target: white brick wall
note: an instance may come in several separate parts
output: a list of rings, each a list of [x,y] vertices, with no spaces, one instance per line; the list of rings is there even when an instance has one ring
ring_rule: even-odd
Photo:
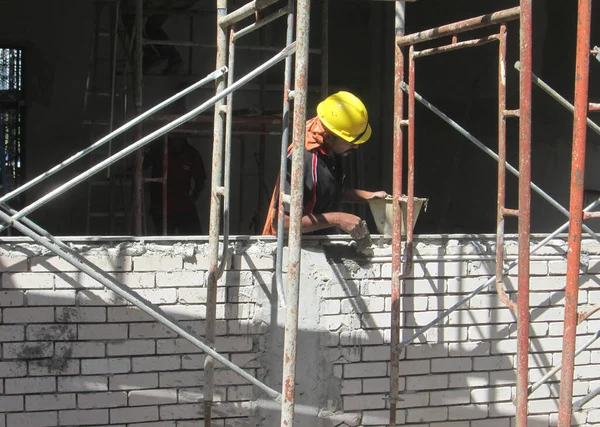
[[[24,244],[12,246],[0,256],[0,427],[79,425],[121,427],[196,427],[202,424],[205,353],[109,290],[54,256],[36,255]],[[353,255],[347,243],[307,241],[302,272],[297,390],[298,412],[322,410],[323,426],[387,426],[389,421],[390,323],[390,289],[391,267],[389,246],[374,249],[377,263]],[[400,362],[398,425],[418,427],[509,427],[514,416],[516,333],[515,316],[500,302],[491,285],[403,350]],[[283,310],[277,305],[273,280],[275,244],[240,241],[217,288],[216,350],[277,390],[280,386]],[[146,250],[119,253],[119,249],[87,248],[83,255],[201,337],[205,334],[208,259],[206,244],[185,243],[186,247],[147,244]],[[478,253],[479,249],[493,247],[493,241],[483,238],[476,242],[458,239],[424,239],[416,244],[419,257],[414,264],[414,277],[402,283],[401,341],[407,338],[490,279],[495,267],[493,261],[476,259],[493,252]],[[561,361],[566,263],[564,241],[556,239],[531,262],[531,311],[530,382],[537,380]],[[240,377],[216,363],[213,414],[215,427],[274,426],[278,407]],[[600,387],[600,340],[576,358],[574,393],[576,401]],[[600,244],[585,240],[581,283],[580,306],[599,303]],[[531,395],[530,420],[538,426],[556,425],[558,376]],[[600,426],[600,403],[596,397],[574,416],[573,426]],[[597,315],[578,327],[578,346],[589,339],[600,327]],[[512,299],[516,301],[516,268],[504,279]],[[509,240],[507,254],[514,256],[514,241]],[[327,258],[338,250],[344,257]],[[452,260],[444,259],[443,254],[455,256]]]

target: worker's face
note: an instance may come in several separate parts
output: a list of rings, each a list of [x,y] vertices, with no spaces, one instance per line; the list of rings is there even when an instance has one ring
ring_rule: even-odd
[[[347,156],[349,155],[358,148],[358,145],[352,144],[332,134],[327,134],[327,140],[329,145],[334,154],[342,156]]]

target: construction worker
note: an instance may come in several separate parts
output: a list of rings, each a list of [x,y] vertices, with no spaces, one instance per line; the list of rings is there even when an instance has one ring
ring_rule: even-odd
[[[368,235],[365,222],[357,216],[340,211],[340,203],[344,202],[355,203],[377,198],[385,198],[388,194],[384,191],[373,192],[348,188],[344,186],[345,176],[342,170],[342,158],[349,155],[370,138],[372,130],[368,122],[368,113],[362,101],[350,92],[341,91],[323,100],[317,107],[317,116],[307,121],[304,158],[304,183],[302,233],[314,233],[336,226],[358,240]],[[279,179],[272,198],[262,235],[275,235],[277,228],[277,211],[279,191]],[[288,172],[284,185],[286,194],[290,194],[291,166],[291,150],[288,150]],[[289,227],[289,206],[286,206],[285,229]]]

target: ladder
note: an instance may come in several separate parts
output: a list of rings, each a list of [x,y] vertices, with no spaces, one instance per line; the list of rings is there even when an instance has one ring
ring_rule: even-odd
[[[118,115],[124,118],[127,114],[127,103],[128,77],[130,68],[129,53],[130,36],[126,32],[121,23],[120,16],[121,0],[95,0],[94,5],[94,17],[91,38],[91,45],[84,101],[83,139],[87,145],[114,130]],[[131,198],[132,184],[130,163],[125,159],[87,181],[87,207],[86,234],[130,234],[131,212]],[[89,155],[89,161],[92,166],[126,145],[127,135],[113,140]]]

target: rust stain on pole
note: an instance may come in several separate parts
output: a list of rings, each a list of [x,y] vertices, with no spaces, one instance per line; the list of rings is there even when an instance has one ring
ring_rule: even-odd
[[[522,69],[520,76],[519,170],[519,218],[518,223],[519,245],[518,293],[517,310],[518,325],[517,336],[517,373],[516,396],[516,427],[526,427],[528,411],[528,368],[529,346],[529,331],[530,315],[529,311],[530,243],[531,195],[530,191],[531,179],[531,115],[532,73],[532,0],[521,0],[520,12],[521,27],[520,36],[520,54]]]
[[[571,426],[573,384],[576,335],[576,329],[578,322],[578,313],[579,269],[581,245],[581,232],[583,220],[583,200],[586,147],[589,78],[591,17],[592,5],[591,0],[579,0],[578,5],[575,91],[574,100],[574,114],[570,200],[569,243],[567,258],[567,270],[565,298],[565,311],[563,337],[562,364],[559,401],[558,427],[567,427]]]
[[[451,36],[459,33],[506,22],[513,20],[519,19],[520,7],[512,8],[453,23],[435,28],[404,36],[396,36],[396,43],[401,47],[439,38],[447,36]]]
[[[399,365],[400,351],[399,347],[400,339],[400,272],[402,260],[401,251],[402,238],[401,234],[402,212],[400,201],[402,197],[402,190],[403,134],[404,96],[401,88],[404,78],[404,57],[403,48],[396,44],[395,49],[394,100],[393,137],[393,201],[392,256],[391,301],[391,331],[390,354],[390,404],[389,423],[390,427],[396,426],[398,396],[399,392]],[[398,1],[396,5],[396,35],[404,35],[405,6],[404,2]]]

